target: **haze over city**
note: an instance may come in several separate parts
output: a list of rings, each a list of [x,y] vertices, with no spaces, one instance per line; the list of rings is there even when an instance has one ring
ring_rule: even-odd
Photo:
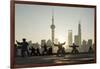
[[[27,64],[39,65],[44,64],[51,64],[49,65],[56,64],[67,64],[82,63],[86,62],[87,63],[91,63],[95,62],[95,56],[96,52],[95,51],[94,28],[94,22],[95,8],[81,7],[70,7],[60,6],[38,5],[32,4],[34,5],[24,4],[15,4],[15,43],[14,47],[16,58],[16,62],[14,62],[18,65]]]
[[[73,41],[74,43],[74,35],[77,35],[78,31],[78,27],[79,21],[81,25],[82,41],[83,39],[85,40],[92,39],[93,43],[94,41],[94,8],[84,8],[68,7],[52,6],[35,5],[18,4],[16,4],[15,11],[16,9],[15,16],[15,40],[22,41],[22,38],[26,38],[28,42],[29,41],[32,40],[33,43],[37,42],[40,43],[42,39],[47,39],[45,40],[51,39],[51,29],[50,27],[52,23],[52,9],[53,11],[54,20],[55,28],[55,38],[56,38],[61,42],[65,42],[65,40],[67,45],[68,41],[67,43],[68,39],[68,30],[72,30]]]

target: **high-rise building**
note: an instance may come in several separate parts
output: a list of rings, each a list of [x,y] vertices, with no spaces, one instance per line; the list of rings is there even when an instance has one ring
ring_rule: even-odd
[[[88,44],[86,45],[91,46],[92,46],[92,39],[88,39]]]
[[[79,44],[77,45],[81,46],[81,25],[79,20],[78,29],[78,36]]]
[[[81,48],[82,52],[87,52],[88,50],[87,46],[87,42],[88,41],[84,40],[82,42],[82,47]]]
[[[46,40],[44,39],[42,40],[41,41],[41,47],[45,46],[43,45],[46,44]]]
[[[80,48],[81,44],[81,25],[79,20],[78,29],[78,35],[76,35],[74,36],[74,40],[75,44],[79,46]]]
[[[44,39],[42,40],[41,41],[41,48],[40,52],[42,53],[44,50],[44,45],[46,44],[46,40]]]
[[[88,48],[88,52],[91,53],[93,52],[93,45],[92,47],[93,43],[92,45],[92,39],[88,39],[88,45],[87,43]]]
[[[72,30],[68,30],[68,46],[72,45]]]
[[[79,45],[79,37],[80,36],[76,35],[74,37],[74,43],[77,45]]]
[[[82,45],[85,46],[87,45],[87,42],[84,40],[83,39]]]

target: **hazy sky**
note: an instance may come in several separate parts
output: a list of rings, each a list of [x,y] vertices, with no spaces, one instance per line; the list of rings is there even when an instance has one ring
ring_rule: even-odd
[[[68,7],[54,6],[38,5],[34,5],[20,4],[16,4],[15,7],[15,39],[19,41],[23,40],[21,39],[26,37],[27,41],[32,40],[32,42],[39,42],[40,44],[41,39],[47,39],[45,40],[51,39],[51,30],[50,26],[52,23],[52,9],[54,9],[54,23],[56,27],[55,30],[55,39],[56,37],[59,41],[63,42],[66,41],[67,44],[68,40],[67,42],[68,38],[68,30],[72,30],[73,32],[73,37],[78,34],[78,28],[79,20],[81,24],[82,36],[82,40],[85,39],[83,40],[93,39],[94,41],[94,8],[84,8]],[[74,42],[74,37],[73,40]]]

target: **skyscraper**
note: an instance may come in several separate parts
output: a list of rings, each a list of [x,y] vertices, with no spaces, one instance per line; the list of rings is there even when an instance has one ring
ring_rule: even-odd
[[[81,44],[81,25],[79,20],[78,29],[78,35],[75,35],[74,40],[75,44],[79,46],[80,48]]]
[[[68,46],[72,45],[72,30],[68,30]]]
[[[79,20],[78,29],[78,34],[79,46],[81,46],[81,25]]]
[[[55,34],[55,30],[54,19],[54,14],[52,9],[52,20],[51,31],[51,37],[53,44],[54,42]]]
[[[79,37],[80,36],[76,35],[74,37],[74,43],[77,45],[79,45]]]

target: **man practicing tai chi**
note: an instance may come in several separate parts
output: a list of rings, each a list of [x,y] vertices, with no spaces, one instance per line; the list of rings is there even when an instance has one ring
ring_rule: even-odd
[[[28,47],[28,43],[27,43],[25,38],[22,39],[23,42],[18,42],[16,39],[17,44],[21,45],[21,53],[22,57],[25,57],[25,53],[26,51],[28,56],[29,56]]]
[[[58,42],[60,43],[56,44],[53,43],[55,47],[56,45],[58,48],[57,52],[57,56],[64,56],[65,54],[65,50],[63,46],[65,43],[66,42],[62,43]]]

